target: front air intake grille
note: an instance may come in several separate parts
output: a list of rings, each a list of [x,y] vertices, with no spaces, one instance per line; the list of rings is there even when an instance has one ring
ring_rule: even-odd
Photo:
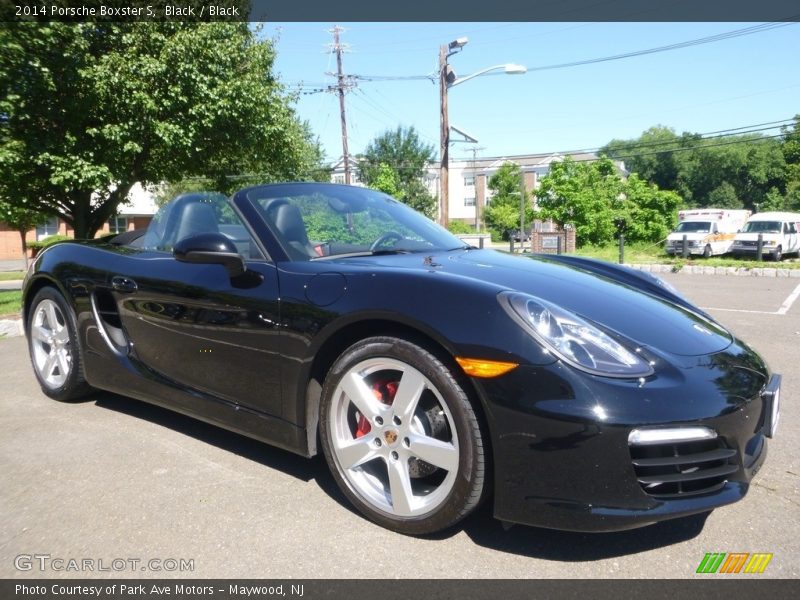
[[[631,457],[636,476],[644,492],[651,496],[662,498],[673,498],[712,493],[722,488],[730,475],[738,471],[737,451],[726,447],[720,438],[715,439],[669,442],[659,444],[637,445],[630,445]]]

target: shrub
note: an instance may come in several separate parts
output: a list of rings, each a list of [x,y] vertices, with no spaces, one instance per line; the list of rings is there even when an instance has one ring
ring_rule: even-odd
[[[455,234],[471,234],[475,233],[474,227],[462,221],[450,221],[448,225],[448,232]]]

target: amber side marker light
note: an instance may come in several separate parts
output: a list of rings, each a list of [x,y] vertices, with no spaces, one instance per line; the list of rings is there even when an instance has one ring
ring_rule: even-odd
[[[476,359],[457,357],[455,359],[467,375],[474,377],[489,378],[500,376],[512,370],[519,365],[516,363],[504,362],[481,359]]]

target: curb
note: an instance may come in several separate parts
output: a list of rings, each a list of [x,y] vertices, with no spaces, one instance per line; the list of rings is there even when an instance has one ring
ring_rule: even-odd
[[[753,277],[793,278],[800,279],[800,269],[788,269],[764,267],[749,268],[745,267],[717,267],[694,265],[685,265],[679,268],[674,265],[654,264],[625,264],[628,268],[653,273],[675,273],[695,275],[716,275]]]
[[[0,337],[7,337],[5,338],[24,336],[24,331],[21,319],[0,319]]]

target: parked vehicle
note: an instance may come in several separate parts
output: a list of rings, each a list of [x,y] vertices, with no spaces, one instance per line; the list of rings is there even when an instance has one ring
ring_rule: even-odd
[[[68,401],[100,388],[160,405],[309,457],[322,452],[343,493],[368,519],[405,534],[431,533],[454,525],[491,496],[495,516],[503,521],[579,531],[621,530],[710,510],[743,498],[763,461],[778,422],[780,380],[754,351],[656,277],[617,265],[571,256],[518,256],[469,246],[410,208],[378,191],[332,184],[296,183],[259,186],[238,191],[229,201],[219,195],[187,194],[162,207],[147,230],[99,240],[59,243],[40,253],[24,281],[23,315],[34,373],[46,395]]]
[[[531,232],[532,231],[528,230],[524,232],[521,229],[511,230],[510,229],[509,236],[515,243],[523,242],[521,241],[529,242],[531,238]]]
[[[778,262],[782,260],[784,254],[798,253],[800,249],[800,237],[798,233],[800,229],[800,213],[778,212],[765,212],[753,215],[735,237],[731,250],[736,257],[753,257],[757,256],[759,235],[762,240],[762,255],[770,256],[774,261]]]
[[[665,249],[668,254],[676,255],[683,253],[683,240],[685,235],[689,254],[706,257],[725,254],[729,252],[733,243],[735,235],[744,225],[752,212],[748,210],[732,210],[711,208],[682,210],[678,212],[679,222],[675,230],[668,236]]]

